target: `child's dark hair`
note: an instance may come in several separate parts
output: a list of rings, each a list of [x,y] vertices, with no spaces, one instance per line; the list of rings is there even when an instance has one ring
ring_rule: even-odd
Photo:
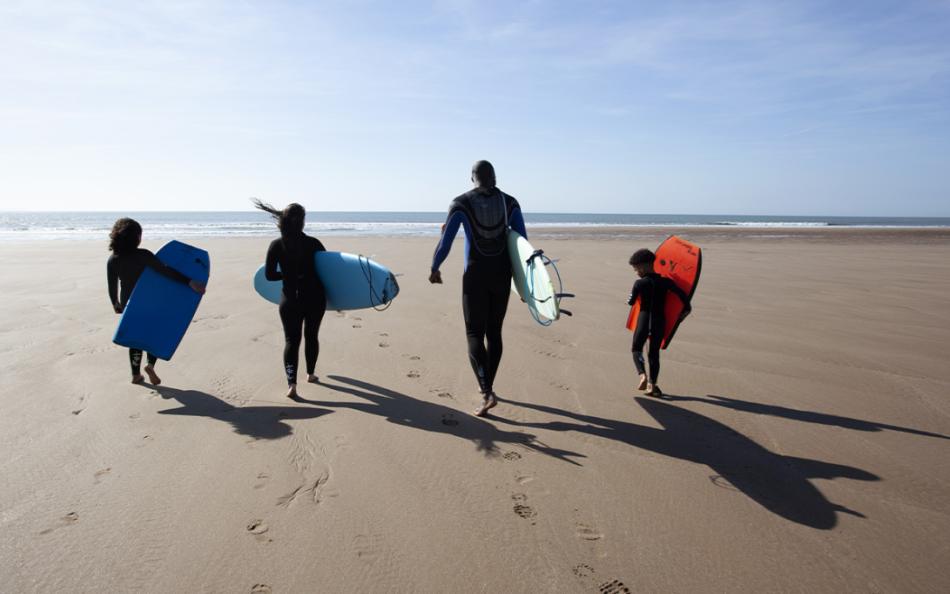
[[[304,228],[306,211],[302,205],[296,203],[292,203],[287,206],[281,211],[269,204],[265,203],[255,197],[252,201],[256,208],[268,213],[274,218],[281,233],[282,237],[289,237],[301,234]]]
[[[142,232],[142,228],[140,224],[133,219],[124,217],[117,220],[114,224],[110,234],[110,240],[109,249],[114,253],[118,255],[124,254],[132,251],[136,249],[140,243]]]
[[[632,266],[644,265],[653,263],[656,259],[655,255],[651,250],[643,248],[636,251],[630,258],[629,263]]]

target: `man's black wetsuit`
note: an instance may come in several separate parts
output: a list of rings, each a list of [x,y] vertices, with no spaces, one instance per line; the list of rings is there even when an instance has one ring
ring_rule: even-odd
[[[146,266],[167,277],[187,285],[191,279],[160,261],[151,251],[141,248],[137,248],[130,252],[122,254],[114,254],[108,258],[107,269],[108,292],[110,300],[117,313],[121,313],[125,307],[139,278]],[[130,364],[133,376],[140,376],[140,367],[142,355],[142,350],[129,348]],[[153,366],[158,359],[149,352],[147,356],[148,365]]]
[[[466,239],[466,251],[462,301],[470,361],[481,391],[486,395],[492,392],[494,379],[503,354],[502,329],[511,290],[511,264],[507,247],[507,232],[508,226],[526,237],[522,213],[517,200],[495,188],[485,190],[476,188],[452,200],[441,239],[433,258],[432,271],[437,271],[447,256],[460,225],[464,228]]]
[[[283,286],[279,312],[285,336],[284,364],[288,385],[297,384],[297,376],[302,324],[305,341],[305,357],[308,375],[314,373],[319,351],[318,333],[326,308],[325,289],[315,270],[314,253],[327,250],[317,238],[301,234],[274,240],[268,248],[265,266],[265,277],[272,281],[283,280]]]
[[[664,310],[668,293],[672,292],[683,301],[687,312],[690,308],[689,298],[678,286],[669,279],[654,272],[645,275],[634,283],[628,303],[631,307],[639,297],[640,307],[632,344],[633,358],[638,374],[645,374],[643,348],[648,338],[650,338],[648,356],[650,367],[649,382],[655,385],[658,377],[660,366],[660,351],[665,324],[665,315]]]

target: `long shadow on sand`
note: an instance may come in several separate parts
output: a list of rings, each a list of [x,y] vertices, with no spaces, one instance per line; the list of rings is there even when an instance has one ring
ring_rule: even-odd
[[[578,422],[553,421],[542,423],[529,423],[495,418],[497,422],[555,431],[575,431],[613,440],[646,450],[707,466],[715,473],[709,479],[717,486],[738,490],[768,510],[788,520],[817,529],[832,529],[837,523],[837,511],[861,517],[865,515],[828,501],[809,479],[846,478],[867,481],[880,480],[875,474],[853,467],[774,453],[727,426],[703,415],[652,399],[637,397],[636,401],[664,428],[660,429],[619,420],[601,418],[542,405],[504,400],[510,404],[572,419]]]
[[[277,439],[289,436],[293,431],[292,427],[283,421],[287,419],[311,419],[334,412],[328,409],[273,406],[258,406],[236,407],[212,395],[197,390],[181,390],[164,386],[157,386],[153,388],[164,398],[177,400],[182,406],[178,408],[159,411],[159,414],[207,417],[230,424],[236,433],[260,439]]]
[[[336,383],[318,382],[324,388],[358,397],[367,402],[338,401],[334,402],[311,400],[299,396],[293,400],[302,403],[337,408],[347,408],[385,417],[389,422],[422,430],[450,435],[471,441],[476,444],[478,450],[494,455],[498,450],[498,444],[508,444],[517,445],[577,465],[571,458],[584,458],[583,454],[550,447],[538,440],[534,435],[517,431],[502,431],[491,423],[471,415],[460,415],[456,409],[417,399],[405,394],[366,382],[342,376],[328,375]]]
[[[916,429],[856,419],[818,412],[802,410],[747,401],[715,395],[707,395],[707,398],[679,396],[664,396],[665,400],[684,402],[695,402],[723,407],[738,411],[783,418],[798,421],[833,426],[860,431],[877,432],[888,430],[923,436],[950,439],[950,436]]]

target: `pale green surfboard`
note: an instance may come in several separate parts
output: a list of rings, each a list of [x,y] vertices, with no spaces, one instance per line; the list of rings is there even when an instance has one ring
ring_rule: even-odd
[[[539,323],[546,325],[560,317],[559,299],[545,264],[545,258],[521,235],[513,230],[509,230],[507,239],[508,249],[512,264],[512,287],[527,305],[533,316]]]

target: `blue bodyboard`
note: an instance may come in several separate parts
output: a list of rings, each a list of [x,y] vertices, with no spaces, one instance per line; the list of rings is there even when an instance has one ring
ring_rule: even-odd
[[[324,286],[327,300],[327,309],[339,311],[385,306],[395,298],[399,291],[399,287],[394,275],[384,266],[363,256],[348,253],[323,251],[315,253],[315,263],[316,271]],[[266,300],[276,304],[280,302],[282,290],[282,281],[268,281],[265,276],[265,267],[261,265],[254,277],[254,289]]]
[[[175,352],[194,316],[202,297],[187,285],[162,275],[147,266],[139,278],[121,317],[113,339],[116,344],[145,351],[163,360],[170,360]],[[207,283],[210,271],[210,260],[207,251],[176,241],[170,241],[155,254],[159,260],[191,279]]]

